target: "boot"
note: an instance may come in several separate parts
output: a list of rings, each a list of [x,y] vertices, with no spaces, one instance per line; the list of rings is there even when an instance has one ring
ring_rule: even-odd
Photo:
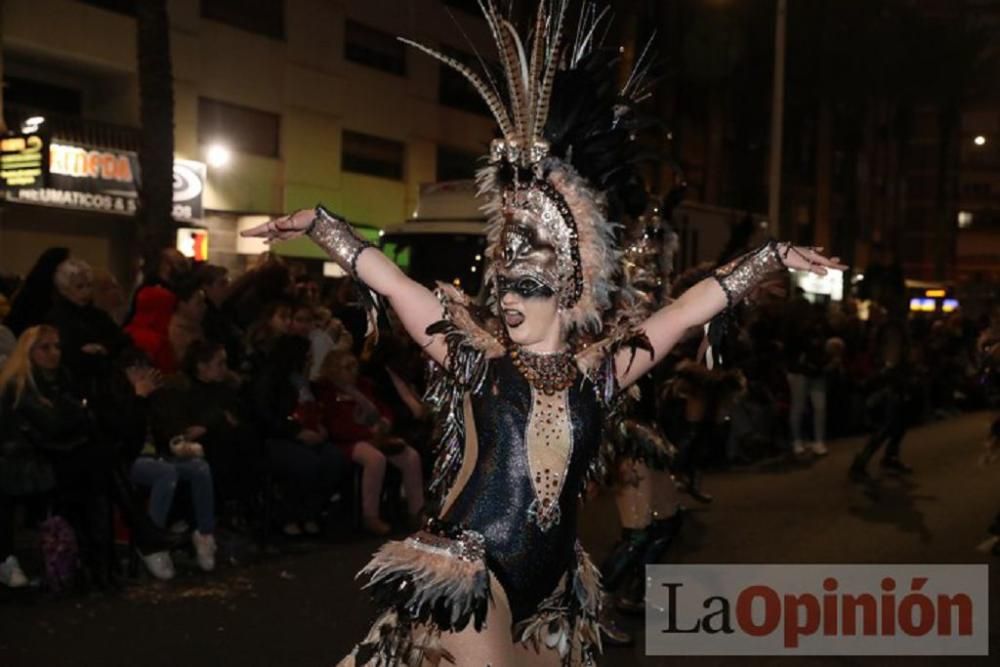
[[[642,556],[650,539],[649,528],[639,529],[622,528],[622,538],[614,546],[611,552],[602,564],[601,569],[602,579],[605,590],[610,592],[616,590],[626,577],[634,568],[636,564],[641,562]]]
[[[641,560],[638,561],[622,595],[617,600],[616,607],[620,612],[631,615],[642,615],[645,610],[645,593],[646,583],[645,566],[659,564],[662,560],[664,555],[680,532],[687,510],[682,507],[678,507],[677,511],[669,517],[654,520],[648,530],[650,537],[643,552]]]

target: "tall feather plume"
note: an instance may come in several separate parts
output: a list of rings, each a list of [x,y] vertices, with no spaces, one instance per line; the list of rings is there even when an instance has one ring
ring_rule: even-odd
[[[524,46],[516,29],[509,21],[503,20],[503,26],[507,31],[511,45],[512,56],[516,57],[519,66],[516,71],[519,75],[517,81],[512,83],[518,86],[522,92],[524,109],[523,114],[530,125],[531,117],[532,83],[529,77],[529,66]],[[529,125],[523,128],[526,137],[530,137]]]
[[[540,85],[537,102],[534,109],[534,116],[532,124],[540,134],[545,125],[548,114],[554,80],[559,67],[559,61],[566,8],[566,0],[560,0],[555,7],[553,19],[554,24],[551,30],[551,39],[549,43],[545,74]]]
[[[494,0],[478,0],[479,4],[493,36],[498,48],[500,61],[507,83],[510,110],[514,128],[514,134],[504,132],[504,136],[510,138],[524,138],[527,125],[525,115],[525,96],[520,74],[521,68],[516,52],[516,46],[511,41],[510,34],[503,25],[505,21],[498,16]]]
[[[530,87],[529,94],[529,109],[536,109],[539,93],[539,77],[545,51],[546,32],[547,28],[546,13],[546,0],[540,0],[532,40],[532,52],[527,82]],[[528,129],[530,137],[535,137],[541,135],[541,129],[536,126],[537,118],[532,114]]]
[[[463,75],[474,87],[487,104],[494,117],[497,121],[504,136],[508,136],[513,131],[510,120],[502,101],[474,71],[459,61],[422,44],[406,38],[398,37],[400,41],[429,55]]]

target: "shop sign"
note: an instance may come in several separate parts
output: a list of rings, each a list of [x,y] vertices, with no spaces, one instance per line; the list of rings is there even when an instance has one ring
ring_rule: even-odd
[[[11,201],[128,215],[134,214],[138,204],[138,186],[141,182],[138,159],[136,152],[105,149],[67,143],[54,142],[49,145],[48,173],[32,182],[27,181],[27,173],[19,178],[12,167],[12,179],[4,178],[2,182],[6,198]],[[207,171],[204,163],[175,158],[173,169],[173,218],[181,221],[201,219],[203,213],[202,199]],[[29,141],[34,135],[7,137],[13,149],[17,139]]]
[[[0,138],[0,182],[4,188],[40,187],[44,184],[46,165],[46,141],[44,137],[36,134],[27,134]]]

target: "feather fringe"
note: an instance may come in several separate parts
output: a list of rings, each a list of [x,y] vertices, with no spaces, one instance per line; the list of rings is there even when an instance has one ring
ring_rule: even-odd
[[[477,632],[482,629],[490,599],[490,576],[486,565],[483,536],[473,531],[464,531],[457,540],[421,531],[403,541],[393,541],[382,546],[358,575],[370,577],[364,588],[371,590],[378,606],[395,609],[412,621],[422,623],[431,622],[442,631],[461,631],[472,621]]]

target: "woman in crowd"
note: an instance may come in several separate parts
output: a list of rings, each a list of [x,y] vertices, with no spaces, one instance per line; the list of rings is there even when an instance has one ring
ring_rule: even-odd
[[[202,445],[212,474],[215,494],[227,517],[234,520],[249,513],[253,506],[264,461],[257,435],[244,417],[238,392],[231,383],[232,375],[227,364],[227,352],[221,343],[199,340],[191,343],[181,365],[181,371],[169,380],[153,401],[151,426],[158,449],[165,451],[173,438],[181,435]]]
[[[56,510],[73,524],[87,571],[96,585],[102,588],[111,584],[113,560],[108,472],[113,462],[113,453],[98,441],[85,400],[73,384],[68,372],[61,364],[62,353],[58,329],[47,325],[27,328],[19,339],[17,347],[0,373],[0,392],[5,420],[12,419],[14,429],[44,454],[54,473],[57,492]]]
[[[251,388],[252,407],[266,442],[266,449],[271,466],[284,482],[287,505],[283,531],[287,536],[297,536],[304,532],[317,535],[320,531],[318,520],[325,502],[339,485],[347,472],[347,461],[342,452],[329,441],[325,428],[321,425],[308,382],[309,342],[302,337],[287,335],[278,338],[260,371],[253,377]]]
[[[323,363],[317,388],[317,396],[331,440],[343,450],[347,458],[362,466],[362,515],[365,528],[375,535],[387,535],[391,527],[380,519],[379,504],[388,461],[401,471],[411,525],[417,526],[424,504],[421,462],[418,453],[401,438],[393,435],[392,412],[375,397],[373,384],[366,378],[359,378],[358,361],[349,350],[329,353]]]
[[[107,379],[114,359],[130,344],[129,338],[106,312],[99,309],[92,304],[93,288],[93,271],[85,261],[70,258],[60,264],[54,276],[57,293],[53,305],[46,318],[47,322],[58,329],[62,346],[62,362],[86,397],[92,399],[100,389],[99,385]]]

